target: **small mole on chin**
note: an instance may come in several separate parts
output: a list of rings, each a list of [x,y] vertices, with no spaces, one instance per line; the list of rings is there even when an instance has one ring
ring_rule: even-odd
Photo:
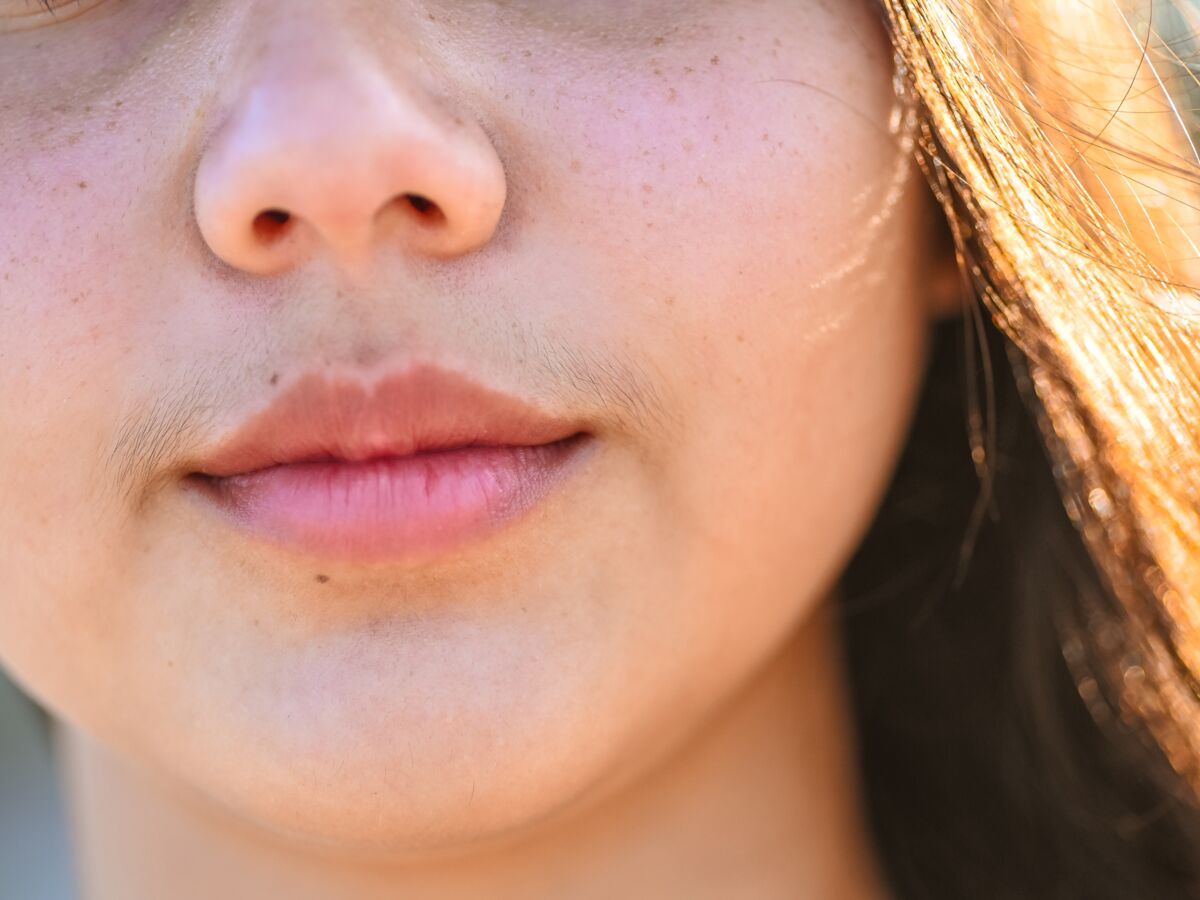
[[[324,584],[330,582],[330,576],[323,574],[316,574],[315,580],[319,583]]]

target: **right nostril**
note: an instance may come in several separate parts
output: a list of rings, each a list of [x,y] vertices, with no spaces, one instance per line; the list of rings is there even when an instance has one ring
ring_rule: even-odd
[[[289,228],[292,218],[291,214],[284,210],[274,208],[263,211],[254,218],[253,229],[257,237],[261,240],[268,243],[279,240]]]

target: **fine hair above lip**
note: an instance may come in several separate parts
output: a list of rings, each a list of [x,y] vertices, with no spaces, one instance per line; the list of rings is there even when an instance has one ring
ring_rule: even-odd
[[[569,438],[585,430],[580,420],[546,414],[531,402],[488,387],[465,374],[431,364],[421,364],[384,376],[371,384],[322,372],[304,375],[200,457],[196,474],[218,478],[243,474],[276,465],[334,459],[358,461],[466,446],[524,445],[535,446]]]

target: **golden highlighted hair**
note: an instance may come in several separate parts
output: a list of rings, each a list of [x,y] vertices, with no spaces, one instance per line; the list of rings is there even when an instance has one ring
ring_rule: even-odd
[[[1195,109],[1200,106],[1199,5],[1193,0],[884,0],[904,84],[917,107],[922,164],[950,218],[962,264],[994,322],[1022,352],[1013,359],[1035,404],[1068,514],[1079,529],[1111,591],[1066,601],[1058,624],[1065,657],[1092,716],[1103,726],[1116,718],[1155,739],[1183,780],[1200,792],[1200,294],[1200,164]],[[976,462],[986,467],[989,449],[979,439]]]

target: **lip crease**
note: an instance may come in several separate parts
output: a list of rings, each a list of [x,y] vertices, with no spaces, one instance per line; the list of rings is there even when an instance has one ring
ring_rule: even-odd
[[[478,539],[532,508],[558,484],[594,441],[580,420],[552,416],[523,400],[486,387],[463,374],[425,363],[368,384],[315,372],[301,378],[204,455],[186,481],[231,524],[249,536],[309,557],[348,562],[399,562],[424,560]]]

